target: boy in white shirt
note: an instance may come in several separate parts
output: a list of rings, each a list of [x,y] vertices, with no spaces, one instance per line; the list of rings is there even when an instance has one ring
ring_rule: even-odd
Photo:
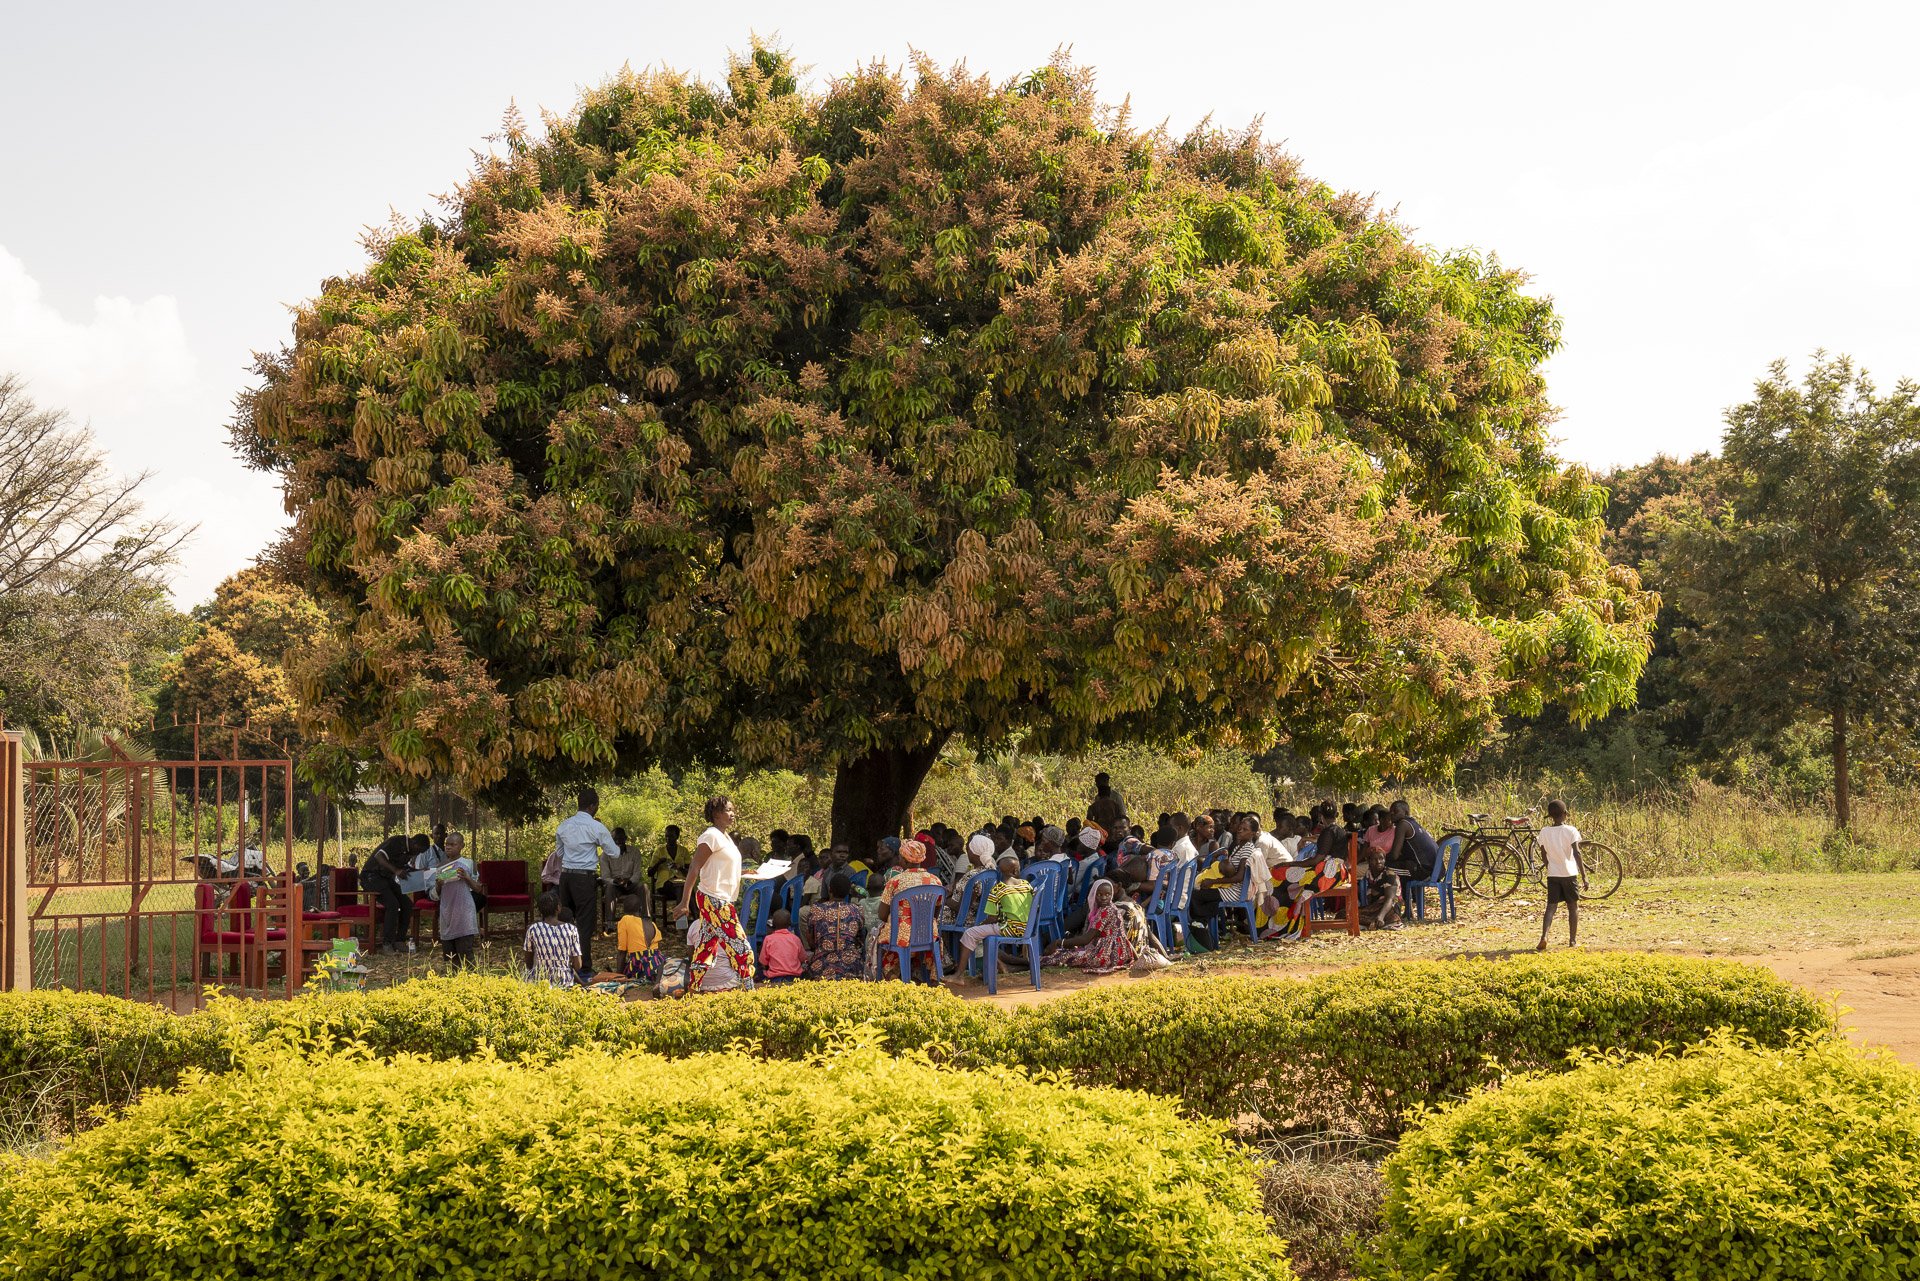
[[[1551,824],[1538,831],[1537,840],[1546,858],[1546,905],[1538,951],[1547,951],[1547,936],[1558,903],[1566,902],[1569,928],[1569,947],[1577,945],[1578,894],[1580,871],[1578,859],[1581,833],[1568,822],[1568,809],[1560,800],[1550,800],[1547,809]]]

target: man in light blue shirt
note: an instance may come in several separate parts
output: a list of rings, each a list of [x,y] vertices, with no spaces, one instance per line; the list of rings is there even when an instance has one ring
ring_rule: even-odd
[[[595,817],[599,799],[595,788],[583,787],[578,794],[578,811],[557,825],[555,849],[561,868],[559,891],[563,907],[571,911],[579,934],[582,974],[589,976],[594,972],[591,956],[591,943],[596,933],[600,864],[601,856],[616,856],[620,850],[608,829]]]

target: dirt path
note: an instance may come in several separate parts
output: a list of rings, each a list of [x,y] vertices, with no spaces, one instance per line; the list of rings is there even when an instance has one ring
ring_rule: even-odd
[[[1752,959],[1758,964],[1824,998],[1836,998],[1842,1009],[1841,1023],[1856,1043],[1887,1048],[1908,1064],[1920,1065],[1920,948],[1903,946],[1864,949],[1838,948],[1778,953]]]
[[[1843,947],[1779,952],[1739,959],[1761,966],[1827,1000],[1836,1000],[1842,1010],[1842,1025],[1857,1044],[1889,1048],[1904,1062],[1920,1066],[1920,946],[1903,945],[1865,948]],[[1043,974],[1044,987],[1036,992],[1023,975],[1003,976],[999,993],[990,997],[977,983],[957,989],[961,996],[1004,1008],[1034,1004],[1098,986],[1145,981],[1122,974],[1093,977],[1066,970],[1048,969]],[[1213,975],[1246,974],[1308,978],[1340,967],[1308,966],[1283,970],[1238,968],[1229,963],[1205,971]],[[1180,974],[1196,973],[1183,967]]]

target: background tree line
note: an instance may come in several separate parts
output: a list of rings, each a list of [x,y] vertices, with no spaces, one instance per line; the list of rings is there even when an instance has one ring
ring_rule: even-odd
[[[1653,648],[1634,705],[1582,729],[1551,710],[1533,720],[1509,719],[1499,740],[1470,768],[1469,777],[1532,772],[1576,777],[1598,790],[1628,794],[1680,784],[1694,777],[1831,806],[1836,825],[1846,827],[1855,790],[1913,785],[1916,775],[1916,684],[1920,679],[1920,581],[1920,412],[1909,380],[1883,396],[1849,359],[1818,356],[1799,383],[1777,362],[1747,401],[1728,410],[1721,451],[1682,459],[1662,456],[1609,474],[1608,556],[1634,569],[1661,598]]]

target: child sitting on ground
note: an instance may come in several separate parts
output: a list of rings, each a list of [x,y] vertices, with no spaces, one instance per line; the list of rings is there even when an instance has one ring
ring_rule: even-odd
[[[759,960],[766,982],[777,984],[788,983],[802,975],[809,955],[804,943],[790,927],[790,914],[784,909],[774,910],[770,918],[771,929],[762,943]]]
[[[571,925],[563,923],[560,897],[554,890],[545,890],[539,896],[536,904],[540,919],[527,928],[523,944],[523,957],[528,979],[563,988],[576,986],[581,962],[578,930]]]
[[[647,983],[657,982],[661,972],[660,931],[645,914],[643,896],[635,892],[624,900],[624,913],[617,922],[618,971],[627,979]]]
[[[1551,823],[1538,832],[1537,841],[1546,858],[1546,905],[1538,951],[1547,951],[1547,937],[1558,903],[1566,903],[1570,947],[1577,946],[1577,929],[1580,870],[1578,859],[1581,834],[1570,822],[1567,808],[1560,800],[1550,800],[1547,809]]]
[[[1387,851],[1375,843],[1362,843],[1360,854],[1366,882],[1366,902],[1359,910],[1360,922],[1367,929],[1400,929],[1401,897],[1400,880],[1387,865]]]

